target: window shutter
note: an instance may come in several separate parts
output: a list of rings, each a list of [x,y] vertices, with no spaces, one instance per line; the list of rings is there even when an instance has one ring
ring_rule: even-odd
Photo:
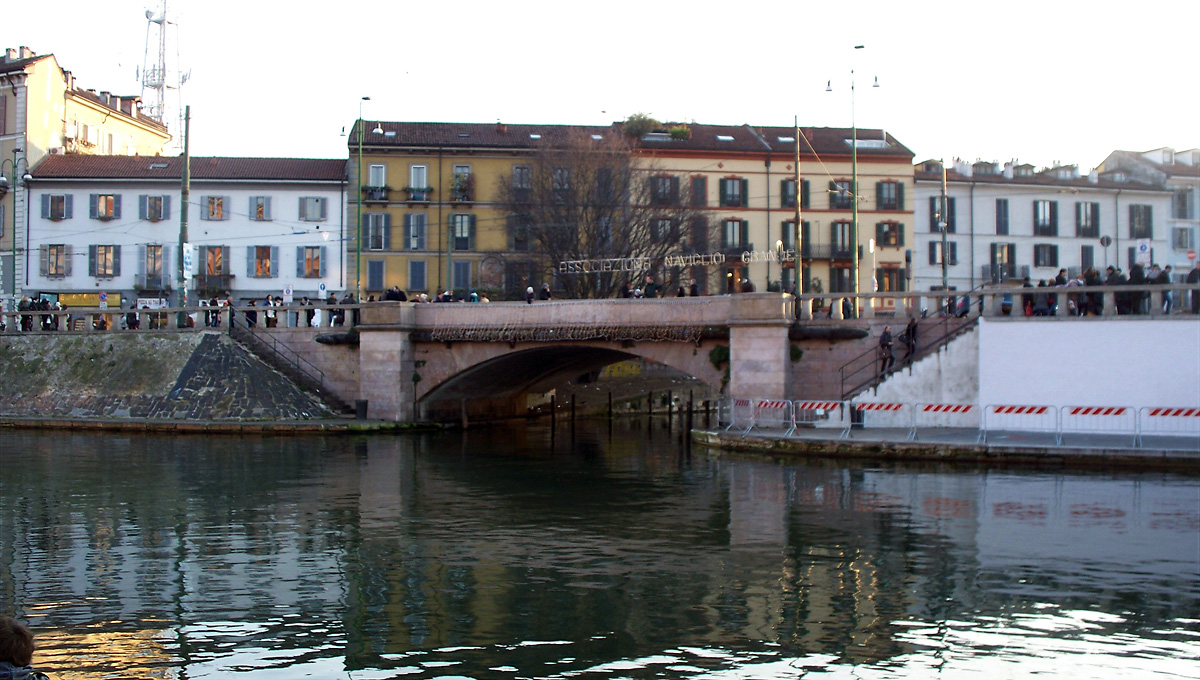
[[[740,224],[740,232],[739,236],[740,240],[740,247],[747,250],[751,249],[749,238],[749,224],[748,220],[742,220]]]
[[[876,210],[883,210],[882,204],[883,192],[883,182],[876,182],[875,186],[876,200]]]
[[[1082,221],[1082,203],[1076,201],[1075,206],[1075,216],[1076,236],[1080,235],[1083,226]]]
[[[384,250],[392,251],[392,236],[391,215],[390,213],[382,215],[383,245]]]
[[[403,237],[403,241],[402,250],[411,250],[413,223],[413,214],[404,214]]]
[[[65,194],[65,210],[64,219],[71,219],[73,216],[73,194]]]
[[[788,198],[788,194],[789,180],[785,179],[780,179],[780,187],[781,207],[789,207]]]
[[[89,194],[89,217],[95,220],[98,216],[98,202],[99,196],[96,194]]]
[[[721,179],[723,180],[719,180],[719,205],[724,207],[727,203],[727,192],[726,190],[727,180]]]
[[[319,218],[323,220],[327,218],[327,200],[323,198],[319,198],[320,213]]]
[[[516,250],[516,229],[517,223],[515,215],[510,214],[506,216],[506,230],[508,237],[508,250]]]
[[[898,240],[897,242],[898,246],[903,247],[905,246],[905,225],[901,223],[897,225],[898,235]]]
[[[937,242],[929,242],[928,259],[928,263],[931,265],[937,265]]]
[[[113,218],[117,219],[121,218],[121,194],[113,194]]]
[[[175,279],[177,274],[177,268],[172,266],[170,257],[171,253],[169,246],[163,245],[161,251],[161,276],[164,288],[167,282]]]
[[[122,246],[116,244],[113,248],[113,276],[116,277],[121,275],[121,256]]]
[[[950,265],[957,265],[957,242],[948,242],[949,257],[948,261]]]
[[[1050,201],[1050,223],[1052,234],[1057,235],[1058,215],[1058,201]]]
[[[148,210],[147,206],[149,197],[146,195],[139,195],[138,216],[139,220],[148,220]]]
[[[200,220],[209,220],[209,196],[200,196]],[[253,214],[254,210],[250,210],[251,214]]]
[[[476,250],[476,214],[469,214],[469,229],[468,250]],[[677,181],[673,177],[674,188],[677,196]]]
[[[876,232],[875,237],[876,247],[879,247],[883,240],[885,224],[883,223],[876,223]]]
[[[44,219],[50,219],[50,202],[51,196],[48,194],[43,194],[41,203],[42,203],[41,217]]]
[[[937,217],[939,202],[939,197],[935,196],[929,196],[929,230],[931,233],[935,233],[939,232],[938,217]]]
[[[304,270],[304,246],[296,246],[296,274],[297,278],[304,278],[305,271]]]
[[[136,276],[144,281],[146,274],[146,253],[147,247],[144,245],[137,245],[137,257]]]
[[[749,179],[741,179],[741,207],[749,207]]]
[[[89,277],[96,277],[97,267],[97,246],[93,245],[89,245],[88,257],[89,265],[89,269],[88,273]]]
[[[947,230],[950,233],[956,233],[956,198],[952,197],[947,197]]]
[[[801,180],[800,194],[801,206],[806,209],[810,207],[810,184],[808,180]]]
[[[692,248],[701,253],[708,249],[708,231],[706,218],[702,217],[693,218],[691,227],[692,231]]]
[[[417,220],[414,227],[417,233],[418,244],[418,250],[427,250],[427,245],[426,238],[427,234],[426,223],[422,220]]]
[[[299,199],[298,216],[300,220],[307,220],[307,201],[305,197],[300,197]]]
[[[670,178],[670,199],[671,205],[679,205],[680,201],[680,187],[679,178],[674,176]]]
[[[221,219],[226,220],[230,219],[231,207],[232,205],[230,196],[221,196]]]
[[[270,278],[278,278],[280,274],[279,269],[279,246],[271,246],[270,255]]]
[[[48,260],[49,254],[49,247],[46,243],[39,246],[39,257],[40,275],[44,278],[48,276],[49,270],[49,264]]]
[[[325,277],[327,268],[326,264],[327,256],[326,258],[327,246],[321,246],[319,250],[319,256],[320,260],[319,265],[319,275],[323,278]]]
[[[72,274],[73,268],[73,246],[69,244],[64,246],[65,258],[65,276],[69,278]]]
[[[247,259],[246,276],[250,278],[255,277],[257,273],[256,266],[256,246],[247,246]]]
[[[835,210],[838,206],[838,189],[836,181],[829,181],[829,207]]]
[[[904,183],[897,182],[896,187],[897,207],[900,211],[905,209],[904,191]],[[903,290],[903,281],[900,288]]]
[[[691,205],[697,207],[702,207],[707,205],[707,178],[702,176],[692,177],[691,184]]]
[[[161,197],[162,201],[162,219],[165,220],[170,219],[171,216],[170,211],[170,204],[171,196],[167,195],[164,195]]]

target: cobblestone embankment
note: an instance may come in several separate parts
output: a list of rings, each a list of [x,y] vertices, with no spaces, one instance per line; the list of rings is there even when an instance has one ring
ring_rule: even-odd
[[[0,341],[0,418],[142,420],[226,422],[253,421],[285,422],[335,418],[334,414],[314,395],[307,393],[225,335],[213,333],[163,334],[129,334],[20,337],[6,336]]]

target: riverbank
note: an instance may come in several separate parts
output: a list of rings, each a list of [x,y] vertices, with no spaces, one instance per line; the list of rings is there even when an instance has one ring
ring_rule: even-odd
[[[20,417],[0,416],[0,429],[31,429],[105,432],[250,435],[290,435],[388,433],[440,431],[445,428],[437,424],[421,423],[403,423],[374,420],[359,420],[348,418],[337,418],[285,421],[182,420],[169,420],[134,418],[111,419],[44,417]]]
[[[986,442],[979,441],[979,430],[968,428],[940,428],[923,432],[916,441],[908,440],[909,430],[901,428],[855,429],[849,438],[842,438],[838,429],[802,428],[787,436],[780,430],[756,429],[746,435],[740,431],[692,430],[692,440],[695,444],[724,451],[745,452],[795,458],[837,458],[913,462],[941,462],[995,466],[1161,470],[1200,474],[1200,437],[1185,435],[1149,435],[1137,446],[1132,436],[1104,434],[1075,434],[1056,444],[1054,432],[989,432]]]

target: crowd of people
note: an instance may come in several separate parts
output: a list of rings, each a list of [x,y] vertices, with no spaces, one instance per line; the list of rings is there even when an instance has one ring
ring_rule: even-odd
[[[1120,268],[1109,265],[1103,275],[1094,267],[1089,267],[1073,278],[1069,278],[1065,269],[1061,269],[1053,280],[1040,280],[1035,286],[1029,276],[1024,279],[1023,288],[1035,290],[1021,293],[1021,308],[1024,316],[1055,316],[1061,314],[1076,316],[1102,315],[1104,308],[1104,291],[1081,291],[1077,288],[1097,288],[1103,286],[1130,286],[1163,285],[1172,283],[1172,266],[1160,267],[1156,263],[1147,268],[1135,263],[1127,276]],[[1153,310],[1166,314],[1171,314],[1175,303],[1172,291],[1162,291],[1156,295],[1150,291],[1119,291],[1114,293],[1116,313],[1120,315],[1148,314]],[[1200,293],[1191,292],[1191,305],[1193,313],[1200,313]],[[1200,263],[1187,277],[1187,283],[1200,283]]]

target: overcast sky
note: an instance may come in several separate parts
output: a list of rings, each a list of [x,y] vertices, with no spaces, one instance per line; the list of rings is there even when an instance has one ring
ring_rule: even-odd
[[[1200,23],[1198,0],[1147,0],[1120,6],[1062,0],[985,3],[920,0],[680,2],[400,1],[310,3],[219,0],[170,0],[167,15],[178,22],[178,63],[191,74],[182,98],[192,109],[192,155],[346,157],[344,130],[357,117],[361,98],[367,120],[537,123],[604,125],[641,111],[665,121],[772,126],[851,126],[852,108],[859,128],[884,128],[912,150],[918,161],[934,157],[1078,164],[1084,172],[1101,162],[1112,149],[1200,148],[1200,57],[1192,35]],[[60,1],[54,3],[8,2],[0,28],[3,47],[27,46],[40,54],[54,53],[82,87],[129,95],[142,92],[137,76],[146,58],[147,8],[160,12],[161,0]],[[170,32],[169,62],[176,63],[175,32]],[[857,87],[854,106],[850,94],[851,70]]]

